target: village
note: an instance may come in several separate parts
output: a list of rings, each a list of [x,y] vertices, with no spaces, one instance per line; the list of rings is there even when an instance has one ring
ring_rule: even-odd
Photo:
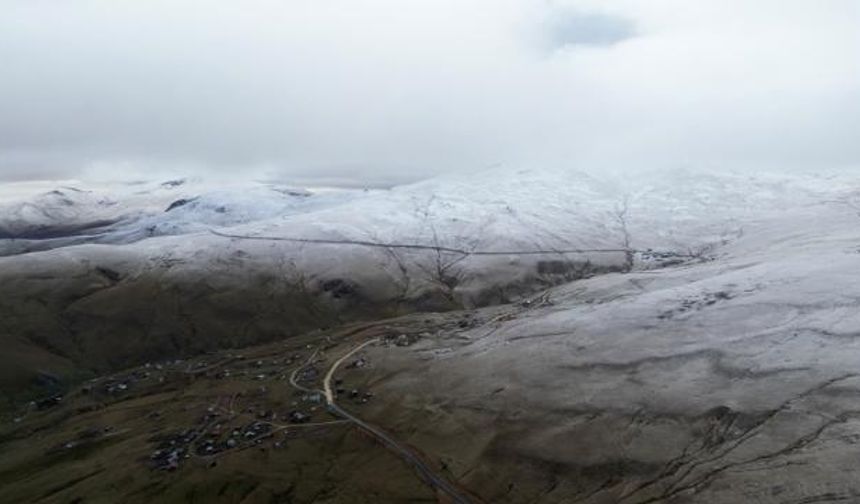
[[[53,394],[26,404],[5,424],[13,427],[5,436],[21,438],[62,429],[70,416],[106,411],[135,403],[151,403],[153,407],[136,407],[135,421],[144,423],[147,444],[151,449],[146,457],[137,457],[140,470],[169,473],[179,471],[191,462],[196,466],[215,467],[227,456],[253,449],[263,452],[289,450],[292,440],[318,438],[335,429],[343,430],[351,422],[337,416],[327,405],[321,382],[326,369],[342,351],[343,344],[329,336],[314,334],[309,339],[320,343],[281,342],[242,352],[216,352],[189,360],[179,359],[150,363],[119,373],[89,380],[72,392]],[[370,351],[362,350],[345,361],[332,382],[334,395],[342,407],[359,409],[373,400],[375,393],[363,384],[374,367]],[[98,423],[50,445],[45,455],[73,454],[94,449],[112,437],[130,435],[130,427]],[[379,346],[394,348],[411,346],[421,338],[420,333],[402,333],[384,327]],[[190,389],[195,391],[192,397],[184,398]],[[177,400],[162,400],[172,394]]]
[[[423,455],[397,440],[398,433],[384,417],[400,399],[383,395],[376,389],[386,377],[380,359],[408,360],[407,353],[418,352],[434,359],[445,353],[438,346],[467,344],[460,333],[510,317],[511,308],[487,311],[481,318],[470,311],[408,316],[379,323],[358,323],[331,330],[319,330],[294,338],[243,349],[214,351],[195,357],[146,362],[132,369],[85,380],[72,389],[63,389],[22,405],[0,417],[0,449],[16,456],[0,461],[0,487],[8,482],[0,497],[39,492],[42,477],[72,481],[75,493],[104,487],[106,476],[147,492],[144,500],[179,494],[199,481],[228,479],[224,492],[238,491],[250,482],[313,492],[321,488],[385,484],[362,476],[364,469],[339,467],[340,453],[367,460],[367,471],[382,464],[408,488],[408,495],[421,495],[443,485],[442,491],[453,492],[437,474],[439,463],[428,464]],[[63,502],[66,486],[55,486],[45,492]],[[336,485],[328,479],[333,470],[346,471]],[[51,468],[51,472],[24,472],[30,467]],[[517,312],[531,309],[525,305],[512,308]],[[356,478],[347,484],[342,477]]]

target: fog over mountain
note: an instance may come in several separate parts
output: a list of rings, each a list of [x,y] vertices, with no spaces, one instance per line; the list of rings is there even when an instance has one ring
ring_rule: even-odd
[[[0,4],[0,179],[13,180],[40,178],[132,178],[193,173],[298,180],[330,184],[389,185],[450,171],[475,171],[499,164],[518,167],[555,167],[596,171],[666,167],[780,169],[856,166],[860,158],[856,132],[860,126],[859,4],[852,0],[700,0],[414,0],[270,0],[228,1],[156,0],[144,2],[3,0]]]
[[[369,504],[432,502],[443,504],[767,504],[860,503],[857,463],[860,422],[860,1],[848,0],[0,0],[0,503]]]

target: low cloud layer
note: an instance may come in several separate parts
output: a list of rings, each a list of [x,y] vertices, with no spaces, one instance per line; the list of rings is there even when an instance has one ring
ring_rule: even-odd
[[[153,0],[141,3],[100,0],[0,0],[0,62],[0,179],[63,178],[133,178],[180,173],[198,173],[357,183],[403,182],[441,172],[480,169],[496,164],[621,170],[681,166],[743,169],[860,166],[860,30],[860,4],[854,0],[696,0],[541,1],[537,0],[253,0]]]

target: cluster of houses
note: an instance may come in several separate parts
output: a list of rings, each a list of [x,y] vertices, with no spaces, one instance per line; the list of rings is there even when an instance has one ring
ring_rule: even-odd
[[[422,337],[430,335],[428,334],[420,334],[422,335],[411,333],[408,334],[404,333],[394,334],[383,337],[383,343],[387,346],[394,345],[400,347],[407,347],[414,344]]]
[[[285,424],[308,424],[314,420],[315,412],[321,411],[325,400],[321,392],[306,390],[297,393],[296,399],[285,413],[279,414],[269,407],[249,406],[242,411],[245,416],[251,416],[252,420],[242,425],[235,424],[235,417],[229,418],[212,407],[208,408],[192,427],[151,438],[154,450],[149,454],[149,464],[153,469],[168,472],[178,470],[185,460],[195,457],[203,457],[215,464],[216,455],[228,451],[261,444],[266,439],[271,437],[279,421]],[[175,378],[189,380],[204,376],[211,379],[222,380],[239,377],[255,380],[263,380],[270,376],[283,375],[285,367],[301,361],[303,357],[298,353],[282,358],[250,360],[244,363],[235,363],[244,358],[230,356],[233,370],[208,363],[204,360],[186,364],[179,360],[155,364],[147,364],[129,372],[90,381],[81,390],[84,396],[124,399],[127,393],[144,382],[148,384],[159,384]],[[337,396],[356,405],[367,403],[374,396],[369,391],[346,387],[342,378],[335,381]],[[313,364],[298,371],[297,381],[307,384],[319,382],[322,371]],[[31,403],[31,409],[46,410],[62,403],[64,396],[56,394]],[[416,341],[417,336],[401,335],[390,338],[390,344],[407,347]],[[362,369],[371,365],[366,356],[359,356],[349,362],[346,369]],[[69,449],[87,441],[75,438],[56,449]],[[164,415],[159,411],[151,411],[145,417],[160,421]],[[266,387],[260,387],[261,395],[269,391]],[[284,442],[278,442],[273,446],[281,447]]]
[[[272,424],[266,421],[255,420],[243,425],[230,429],[224,429],[221,424],[215,423],[220,415],[216,412],[208,412],[200,421],[206,425],[198,429],[188,429],[173,433],[159,438],[157,447],[150,457],[152,467],[159,470],[174,471],[179,468],[182,461],[194,455],[202,457],[210,457],[226,451],[247,445],[259,445],[273,430]]]

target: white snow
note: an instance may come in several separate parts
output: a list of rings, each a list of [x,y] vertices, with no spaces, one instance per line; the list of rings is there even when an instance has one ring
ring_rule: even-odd
[[[284,261],[311,276],[359,277],[370,283],[404,282],[402,265],[413,275],[434,261],[432,252],[345,245],[295,243],[264,238],[345,241],[448,247],[478,253],[464,258],[453,254],[442,259],[456,263],[460,291],[524,282],[539,260],[590,261],[597,265],[623,265],[624,254],[607,252],[567,254],[480,256],[487,252],[517,252],[581,249],[623,249],[626,242],[634,249],[712,258],[736,249],[744,254],[795,247],[798,240],[830,240],[848,230],[860,207],[860,177],[849,172],[822,174],[772,174],[704,173],[680,170],[651,172],[625,177],[587,175],[581,172],[493,168],[483,172],[445,176],[388,190],[366,191],[347,190],[311,191],[262,182],[227,185],[199,180],[96,186],[91,188],[79,182],[13,185],[0,190],[5,199],[0,206],[0,229],[8,234],[53,231],[47,239],[0,239],[0,255],[43,254],[56,247],[83,259],[92,252],[83,243],[126,245],[140,255],[200,263],[196,267],[212,267],[218,258],[241,252],[247,262],[266,270],[273,261]],[[262,240],[243,240],[215,236],[211,231]],[[91,229],[73,229],[97,222],[108,223]],[[650,264],[647,254],[639,256],[641,267]],[[67,234],[53,228],[73,228]]]

